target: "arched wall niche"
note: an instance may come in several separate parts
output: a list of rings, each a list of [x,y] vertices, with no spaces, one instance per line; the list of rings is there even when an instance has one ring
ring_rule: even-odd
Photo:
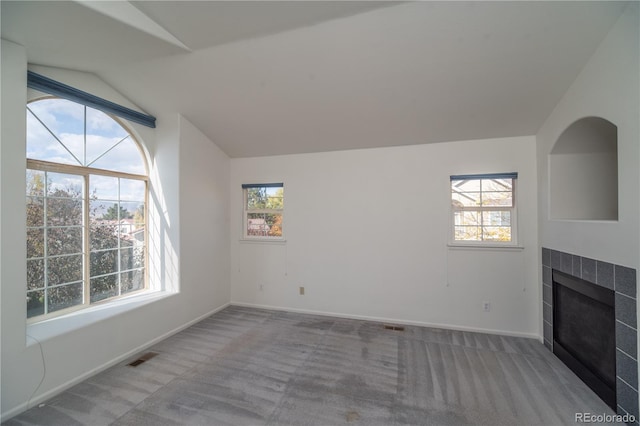
[[[550,219],[571,220],[618,220],[618,174],[617,125],[601,117],[585,117],[576,121],[566,128],[556,142],[549,156],[550,184]]]

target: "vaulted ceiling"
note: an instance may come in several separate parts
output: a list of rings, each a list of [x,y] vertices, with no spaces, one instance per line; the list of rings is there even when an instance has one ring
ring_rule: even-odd
[[[535,134],[618,18],[626,2],[391,2],[363,1],[117,1],[21,2],[1,1],[2,37],[26,47],[29,63],[94,72],[148,113],[179,112],[232,157],[242,157],[390,146]]]

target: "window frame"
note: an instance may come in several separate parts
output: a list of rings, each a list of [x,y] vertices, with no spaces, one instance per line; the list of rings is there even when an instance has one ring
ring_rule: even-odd
[[[449,183],[449,206],[450,210],[449,219],[449,246],[454,247],[503,248],[519,248],[518,234],[517,189],[518,173],[514,172],[509,173],[474,174],[466,175],[451,175]],[[455,216],[457,212],[463,212],[468,211],[481,212],[480,217],[483,217],[482,213],[487,212],[498,212],[507,211],[511,213],[510,215],[511,241],[487,240],[456,240],[455,235],[456,226],[455,223]],[[512,183],[511,192],[512,206],[454,206],[452,185],[454,181],[471,180],[490,180],[492,179],[511,179]],[[478,226],[483,228],[482,221]],[[481,187],[480,195],[484,192]]]
[[[82,303],[58,310],[26,318],[28,325],[40,322],[97,306],[112,303],[120,299],[148,292],[150,288],[149,281],[149,234],[149,196],[150,184],[148,163],[141,145],[133,132],[118,117],[102,111],[125,130],[137,148],[145,170],[144,175],[76,165],[26,158],[26,170],[68,174],[82,177],[83,181],[82,216],[82,272],[82,286],[83,290]],[[124,271],[118,270],[115,274],[120,274],[137,269],[143,269],[143,284],[142,288],[100,300],[91,302],[91,275],[90,271],[92,251],[90,245],[91,222],[90,211],[91,198],[89,192],[90,182],[89,175],[119,178],[144,182],[144,250],[143,254],[144,268],[129,269]],[[65,99],[54,96],[44,96],[30,100],[27,105],[38,101],[50,99]],[[45,282],[43,289],[46,293],[48,287]],[[48,258],[48,254],[44,252],[42,259]],[[25,287],[25,296],[29,291],[28,287]],[[77,102],[71,101],[87,107],[91,107]],[[31,227],[25,227],[25,238],[27,230]],[[47,225],[43,224],[42,229],[46,229]],[[25,257],[25,262],[31,258]],[[42,197],[46,199],[46,194]],[[27,312],[25,304],[25,314]]]
[[[249,184],[242,184],[243,214],[242,220],[243,224],[242,239],[246,241],[279,242],[285,241],[284,222],[285,218],[284,211],[284,183],[251,183]],[[283,205],[282,209],[248,209],[248,189],[252,188],[281,188],[283,191]],[[248,231],[248,218],[249,214],[279,214],[282,218],[281,223],[282,229],[282,233],[280,236],[258,235],[249,235]]]

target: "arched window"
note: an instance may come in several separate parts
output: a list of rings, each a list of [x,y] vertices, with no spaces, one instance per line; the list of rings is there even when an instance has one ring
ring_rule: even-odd
[[[67,100],[56,98],[45,98],[27,104],[27,160],[26,189],[27,230],[27,318],[44,318],[147,289],[147,210],[148,176],[145,158],[133,135],[114,118],[98,110]]]

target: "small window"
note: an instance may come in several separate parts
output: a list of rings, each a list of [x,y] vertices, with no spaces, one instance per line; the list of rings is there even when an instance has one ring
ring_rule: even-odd
[[[452,237],[452,243],[516,245],[516,209],[515,186],[517,178],[517,173],[502,173],[500,174],[472,175],[451,176]]]
[[[243,214],[244,230],[244,237],[254,239],[283,239],[284,187],[282,183],[272,183],[270,184],[243,184],[244,202],[244,210]]]

